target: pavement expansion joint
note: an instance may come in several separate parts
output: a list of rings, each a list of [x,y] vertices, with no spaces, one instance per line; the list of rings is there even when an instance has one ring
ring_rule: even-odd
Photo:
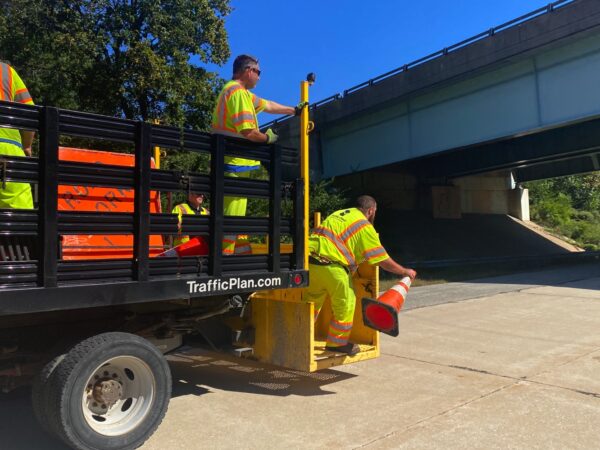
[[[600,393],[598,393],[571,388],[554,384],[548,383],[532,380],[527,379],[522,381],[527,383],[559,389],[583,395],[589,396],[600,399]]]
[[[501,378],[505,378],[514,382],[503,387],[510,386],[519,383],[526,383],[555,388],[576,393],[577,394],[585,395],[596,398],[600,398],[600,393],[596,392],[585,391],[555,384],[538,381],[531,379],[562,366],[566,365],[583,358],[593,353],[597,352],[600,348],[596,348],[584,354],[552,367],[552,370],[547,370],[527,376],[518,377],[496,373],[481,369],[476,369],[472,367],[460,366],[452,364],[446,364],[398,355],[393,355],[389,353],[381,353],[383,355],[431,365],[466,371],[479,373],[483,375],[488,375]],[[478,398],[485,397],[490,394],[485,394]],[[455,408],[451,408],[450,411]],[[409,428],[414,425],[410,425]],[[467,402],[467,404],[472,402]]]
[[[562,366],[566,365],[583,358],[593,353],[597,352],[600,348],[596,348],[588,352],[561,364],[554,366],[549,370],[543,371],[527,376],[518,377],[509,375],[500,374],[480,369],[449,364],[445,364],[398,355],[383,353],[381,354],[383,355],[437,366],[478,373],[485,375],[493,376],[514,381],[515,382],[510,385],[522,382],[559,389],[597,398],[600,398],[600,393],[580,390],[559,385],[532,380],[532,378],[536,377]]]
[[[419,420],[400,429],[392,431],[353,448],[355,449],[366,448],[384,439],[403,433],[419,426],[424,423],[445,415],[453,411],[485,398],[504,390],[512,386],[517,383],[509,383],[504,385],[471,399],[465,401],[459,404]]]
[[[523,380],[522,378],[501,374],[491,372],[481,369],[472,368],[464,366],[460,366],[449,364],[445,364],[437,362],[430,361],[418,359],[400,355],[395,355],[381,352],[381,356],[382,355],[393,357],[432,365],[460,370],[470,371],[492,376],[504,378],[512,380],[519,381]]]
[[[477,396],[461,403],[419,420],[400,429],[392,431],[352,448],[357,449],[366,448],[384,439],[404,433],[425,423],[440,417],[478,401],[484,399],[518,384],[531,384],[555,388],[572,392],[596,398],[600,398],[600,393],[589,392],[557,385],[531,380],[526,377],[514,377],[506,375],[500,375],[487,371],[461,366],[443,364],[395,355],[385,354],[387,356],[392,356],[417,362],[479,373],[509,379],[511,382],[490,391]]]

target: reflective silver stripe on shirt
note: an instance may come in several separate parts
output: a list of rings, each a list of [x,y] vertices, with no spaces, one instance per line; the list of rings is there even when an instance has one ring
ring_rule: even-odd
[[[340,239],[345,242],[346,242],[349,237],[362,227],[370,225],[370,222],[366,220],[357,220],[359,221],[355,222],[349,227],[340,235]]]
[[[386,254],[385,248],[381,247],[377,247],[379,248],[372,249],[366,252],[365,253],[364,255],[367,260],[372,258],[378,256]]]
[[[356,267],[356,265],[354,257],[350,251],[346,246],[343,241],[341,241],[339,237],[335,235],[332,231],[322,227],[314,229],[313,233],[319,235],[323,236],[330,240],[343,255],[346,259],[350,267],[352,268]]]
[[[2,72],[2,86],[1,86],[3,93],[2,99],[6,101],[13,101],[12,96],[11,87],[9,83],[10,75],[10,67],[4,63],[0,63],[0,68]]]
[[[239,124],[246,120],[250,120],[254,121],[254,115],[250,113],[244,113],[240,114],[234,118],[232,116],[232,122],[234,125]]]

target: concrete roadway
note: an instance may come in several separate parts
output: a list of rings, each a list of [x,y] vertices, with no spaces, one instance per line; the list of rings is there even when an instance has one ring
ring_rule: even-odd
[[[598,449],[600,433],[600,263],[463,283],[413,288],[400,318],[401,332],[398,338],[383,337],[381,358],[313,374],[281,369],[192,349],[184,350],[170,357],[174,380],[174,395],[164,423],[143,448],[149,450],[179,449],[298,448],[437,449],[573,448]],[[27,396],[23,393],[0,403],[0,448],[5,449],[64,449],[44,435],[32,418]]]

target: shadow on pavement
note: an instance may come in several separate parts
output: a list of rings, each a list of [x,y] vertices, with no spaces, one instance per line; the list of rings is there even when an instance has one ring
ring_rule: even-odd
[[[432,285],[412,288],[404,305],[403,311],[419,308],[485,297],[528,289],[542,287],[572,288],[580,290],[586,298],[600,299],[600,263],[591,263],[558,268],[545,271],[520,273],[490,278],[483,278],[459,282]],[[567,296],[577,296],[571,291],[567,291]]]
[[[70,450],[62,442],[46,433],[43,430],[35,418],[31,404],[29,388],[20,388],[8,394],[4,394],[0,395],[0,449],[6,450]]]
[[[334,370],[324,370],[317,373],[311,373],[271,366],[247,359],[208,351],[203,349],[187,347],[168,356],[173,376],[173,397],[187,395],[201,395],[207,393],[212,389],[256,394],[260,395],[283,396],[293,395],[304,396],[329,395],[333,392],[322,389],[325,385],[354,377],[354,375]]]
[[[354,375],[333,370],[325,370],[318,373],[311,373],[279,368],[258,363],[250,360],[190,347],[184,347],[179,351],[167,356],[173,376],[173,397],[188,395],[200,395],[208,393],[213,389],[267,395],[285,396],[292,395],[307,396],[328,395],[333,393],[322,389],[324,385],[354,377]],[[27,386],[0,396],[0,450],[69,450],[62,442],[45,432],[38,423],[34,415],[30,398],[31,392]]]

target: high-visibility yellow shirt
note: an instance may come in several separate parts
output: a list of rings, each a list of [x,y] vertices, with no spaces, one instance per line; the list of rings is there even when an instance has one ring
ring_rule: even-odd
[[[389,258],[388,254],[381,244],[378,234],[362,212],[355,207],[334,212],[323,221],[320,227],[314,229],[309,238],[309,253],[316,257],[320,257],[353,269],[365,260],[370,264],[376,264]]]
[[[12,67],[5,63],[0,63],[0,100],[14,102],[24,104],[34,104],[31,96],[26,86],[17,73]],[[7,145],[0,145],[0,154],[15,156],[26,156],[22,150],[22,144],[19,130],[4,128],[0,128],[0,144],[9,144]],[[17,147],[12,150],[10,146]],[[19,152],[16,148],[21,149]]]
[[[198,210],[194,210],[188,203],[183,203],[175,206],[172,211],[172,214],[178,214],[178,226],[181,227],[182,221],[182,217],[184,214],[188,214],[192,215],[196,214],[201,215],[208,215],[209,213],[207,209],[201,206]],[[174,241],[174,247],[184,243],[189,241],[191,239],[187,234],[182,236],[178,236]]]
[[[257,114],[261,112],[266,108],[268,101],[258,97],[245,88],[236,80],[230,80],[223,88],[218,97],[217,102],[212,117],[212,132],[237,137],[243,137],[241,131],[248,129],[258,129],[258,125]],[[261,166],[259,161],[237,157],[225,156],[225,170],[228,172],[241,172],[258,169]]]

